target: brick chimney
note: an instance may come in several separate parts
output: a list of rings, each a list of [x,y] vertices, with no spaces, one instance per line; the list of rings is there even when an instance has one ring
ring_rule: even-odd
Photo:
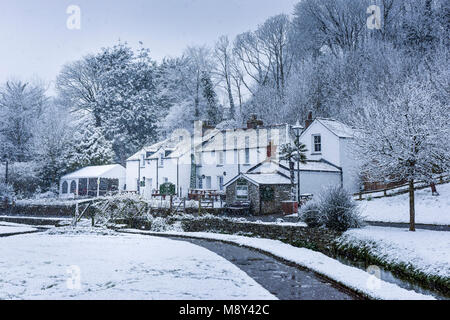
[[[276,155],[277,147],[278,146],[274,145],[273,141],[270,141],[267,147],[267,161],[274,159],[275,159]]]
[[[247,129],[256,129],[260,126],[262,126],[264,125],[263,121],[258,119],[256,114],[252,114],[247,122]]]
[[[312,124],[314,120],[313,119],[313,113],[310,111],[308,114],[308,116],[305,122],[305,129],[306,129]]]

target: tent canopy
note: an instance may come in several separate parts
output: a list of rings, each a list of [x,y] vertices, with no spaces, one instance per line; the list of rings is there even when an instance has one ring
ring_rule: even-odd
[[[120,179],[125,178],[125,169],[122,165],[114,164],[116,165],[94,166],[86,167],[67,175],[64,176],[60,179],[65,180],[77,179],[88,178],[99,178]]]

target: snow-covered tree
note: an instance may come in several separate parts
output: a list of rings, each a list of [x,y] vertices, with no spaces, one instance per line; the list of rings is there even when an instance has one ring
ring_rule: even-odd
[[[38,173],[40,177],[42,190],[46,191],[50,188],[58,185],[59,179],[66,170],[65,156],[69,148],[74,126],[71,122],[68,110],[57,102],[54,101],[44,110],[42,118],[37,127],[34,142],[34,148],[35,160],[38,164]]]
[[[93,126],[88,126],[85,128],[81,128],[77,131],[73,132],[73,136],[71,140],[64,160],[66,163],[66,172],[71,172],[87,166],[92,166],[112,164],[114,161],[114,154],[111,143],[107,140],[105,138],[100,128]]]
[[[205,115],[204,119],[211,125],[215,126],[222,121],[222,110],[219,108],[217,96],[216,92],[215,92],[213,84],[211,80],[210,74],[203,72],[202,74],[201,81],[204,99],[206,100]]]
[[[221,36],[217,42],[215,48],[214,53],[214,57],[216,61],[216,68],[214,69],[214,73],[225,90],[226,91],[229,104],[229,119],[227,120],[235,119],[236,113],[236,109],[234,100],[233,83],[233,66],[235,63],[231,45],[229,40],[227,36]]]
[[[445,172],[450,172],[450,142],[448,138],[450,134],[450,115],[448,102],[443,103],[436,99],[432,89],[420,82],[411,80],[399,88],[388,91],[387,103],[381,103],[377,100],[367,99],[361,102],[364,106],[364,113],[354,116],[354,123],[361,135],[356,140],[356,150],[364,164],[365,172],[368,179],[383,181],[389,180],[398,181],[406,180],[409,184],[410,206],[410,230],[415,231],[415,215],[414,182],[418,180],[432,181],[434,169],[438,167]]]
[[[12,81],[6,83],[0,90],[0,133],[2,144],[1,157],[6,155],[9,160],[22,162],[28,160],[32,156],[33,148],[33,140],[36,125],[42,114],[42,111],[47,101],[45,94],[45,89],[40,85],[34,85],[19,81]]]

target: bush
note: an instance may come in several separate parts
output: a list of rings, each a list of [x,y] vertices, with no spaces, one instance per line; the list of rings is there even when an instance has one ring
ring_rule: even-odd
[[[9,167],[9,182],[12,186],[16,193],[17,197],[21,199],[28,198],[32,197],[37,191],[41,181],[38,175],[38,167],[36,163],[32,162],[18,162],[14,163],[11,163]],[[5,176],[5,166],[0,166],[0,180]]]
[[[300,217],[301,221],[305,222],[309,227],[314,228],[320,227],[324,225],[324,218],[320,210],[320,205],[318,201],[309,201],[301,210],[301,215]]]
[[[340,187],[331,187],[325,191],[321,197],[314,201],[307,203],[301,211],[301,220],[306,223],[309,227],[314,228],[325,226],[327,228],[335,231],[344,232],[351,228],[359,228],[362,224],[362,219],[357,205],[350,194]]]
[[[1,206],[5,198],[9,199],[10,202],[15,196],[13,189],[14,188],[10,185],[6,185],[5,183],[0,182],[0,206]]]
[[[341,187],[330,187],[324,194],[321,200],[320,210],[325,217],[325,226],[329,229],[342,232],[346,231],[351,228],[359,228],[362,224],[362,219],[357,205],[350,194]]]

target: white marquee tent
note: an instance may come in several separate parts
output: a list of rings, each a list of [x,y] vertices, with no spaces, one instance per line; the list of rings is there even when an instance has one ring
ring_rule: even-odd
[[[123,166],[116,164],[112,165],[94,166],[86,167],[62,177],[60,181],[60,198],[96,197],[105,195],[112,192],[120,192],[125,189],[126,170]]]

